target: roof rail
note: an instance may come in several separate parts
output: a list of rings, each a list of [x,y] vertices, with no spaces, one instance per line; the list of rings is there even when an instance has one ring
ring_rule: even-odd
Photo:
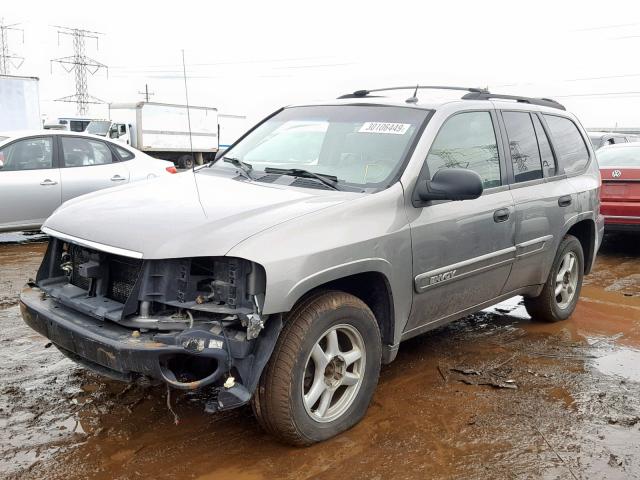
[[[415,103],[419,100],[416,97],[417,90],[421,89],[444,90],[462,91],[469,92],[461,98],[467,100],[481,100],[498,99],[513,100],[520,103],[524,103],[566,110],[564,106],[555,100],[547,98],[536,98],[513,95],[495,94],[491,93],[485,88],[464,87],[450,86],[425,86],[418,85],[414,86],[409,86],[393,87],[365,90],[359,90],[341,96],[337,99],[344,99],[363,98],[368,96],[372,93],[379,92],[399,90],[414,90],[413,96],[406,100],[409,103]]]
[[[472,93],[488,93],[488,90],[480,88],[448,86],[425,86],[416,85],[412,86],[391,87],[367,90],[358,90],[352,93],[341,96],[337,99],[361,98],[368,96],[370,93],[387,91],[398,90],[413,90],[424,89],[447,90],[465,91]]]
[[[555,100],[547,98],[536,98],[513,95],[493,94],[486,91],[484,92],[471,92],[463,96],[462,99],[469,100],[481,100],[498,99],[513,100],[520,103],[524,103],[566,110],[564,106]]]

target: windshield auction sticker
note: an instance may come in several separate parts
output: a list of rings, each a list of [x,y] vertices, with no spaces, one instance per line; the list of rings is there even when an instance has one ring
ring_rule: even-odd
[[[411,125],[412,124],[399,123],[377,122],[365,122],[359,130],[359,133],[367,133],[390,134],[402,135],[406,133]]]

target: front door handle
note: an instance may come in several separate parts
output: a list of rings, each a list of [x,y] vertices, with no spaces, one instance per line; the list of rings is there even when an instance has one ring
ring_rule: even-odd
[[[503,208],[495,211],[493,216],[495,223],[499,223],[507,221],[510,215],[510,213],[508,209],[507,208]]]
[[[46,179],[41,182],[40,181],[40,185],[45,186],[52,186],[57,184],[57,182],[50,179]]]
[[[571,205],[572,201],[572,199],[570,195],[565,195],[567,196],[563,196],[559,197],[558,201],[558,205],[561,207],[565,207]]]
[[[111,181],[117,182],[120,181],[124,181],[127,179],[119,175],[113,175],[115,176],[111,177]]]

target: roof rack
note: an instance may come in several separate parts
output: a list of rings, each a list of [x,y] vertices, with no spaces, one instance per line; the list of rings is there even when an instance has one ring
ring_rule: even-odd
[[[488,93],[488,90],[480,88],[448,86],[425,86],[416,85],[412,86],[393,87],[365,90],[358,90],[352,93],[343,95],[337,98],[339,99],[360,98],[368,96],[370,93],[387,91],[398,90],[413,90],[424,89],[447,90],[451,90],[464,91],[472,93]]]
[[[486,91],[484,92],[471,92],[463,96],[462,99],[469,100],[481,100],[498,99],[513,100],[520,103],[524,103],[566,110],[564,106],[555,100],[547,98],[536,98],[512,95],[493,94]]]
[[[467,100],[485,100],[496,99],[513,100],[520,103],[524,103],[566,110],[564,106],[555,100],[547,98],[536,98],[513,95],[495,94],[491,93],[485,88],[464,87],[450,86],[425,86],[418,85],[414,86],[409,86],[393,87],[365,90],[358,90],[352,93],[340,96],[338,99],[347,99],[368,97],[371,93],[398,90],[414,90],[413,96],[407,99],[407,103],[417,103],[416,93],[420,89],[444,90],[463,91],[469,92],[461,98]]]

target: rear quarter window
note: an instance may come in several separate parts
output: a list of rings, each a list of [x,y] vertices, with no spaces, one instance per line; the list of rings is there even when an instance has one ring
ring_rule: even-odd
[[[570,119],[553,115],[543,114],[549,129],[558,159],[559,165],[563,168],[565,173],[570,174],[582,171],[586,166],[589,160],[589,152],[582,136],[575,123]]]
[[[117,146],[115,146],[115,148],[117,152],[119,157],[124,161],[130,160],[134,158],[134,154],[127,150],[121,147]]]

